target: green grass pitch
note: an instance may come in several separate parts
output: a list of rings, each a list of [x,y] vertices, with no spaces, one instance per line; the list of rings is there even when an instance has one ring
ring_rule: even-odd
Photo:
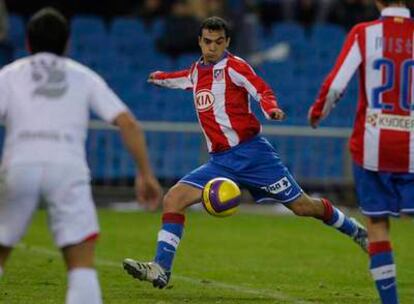
[[[121,213],[102,209],[99,213],[102,232],[97,251],[97,265],[105,303],[123,304],[130,303],[154,303],[158,304],[187,303],[253,304],[276,303],[337,303],[356,304],[379,303],[367,269],[368,257],[346,237],[314,220],[285,216],[240,214],[224,219],[216,219],[204,213],[188,213],[184,238],[179,248],[170,287],[164,290],[154,289],[150,284],[134,280],[121,269],[122,258],[128,257],[150,260],[154,254],[156,237],[161,215],[136,212]],[[0,303],[64,303],[66,277],[59,253],[54,247],[46,227],[46,214],[42,210],[35,217],[28,234],[13,253],[6,269],[5,275],[0,282]],[[414,300],[414,263],[413,220],[392,221],[395,254],[398,267],[399,290],[402,304],[412,304]]]

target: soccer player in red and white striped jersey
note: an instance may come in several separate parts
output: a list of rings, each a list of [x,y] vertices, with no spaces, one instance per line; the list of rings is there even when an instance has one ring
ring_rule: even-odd
[[[354,173],[359,202],[362,212],[368,219],[369,252],[371,256],[371,270],[383,303],[398,303],[395,281],[395,266],[393,261],[389,235],[389,216],[397,216],[401,213],[414,214],[414,43],[414,22],[410,17],[410,12],[406,6],[406,1],[388,0],[376,1],[381,11],[381,18],[375,21],[358,24],[349,33],[342,51],[333,70],[326,79],[316,101],[309,111],[310,124],[315,128],[321,120],[326,117],[342,95],[354,72],[359,71],[359,100],[354,128],[350,143],[350,148],[354,164]]]
[[[258,121],[251,111],[249,95],[257,100],[267,118],[277,120],[284,119],[284,112],[277,106],[276,98],[270,87],[261,79],[245,61],[231,54],[226,50],[230,42],[226,22],[220,18],[212,17],[203,22],[199,35],[199,43],[203,56],[187,70],[172,73],[156,72],[150,75],[149,82],[166,87],[192,90],[195,108],[212,158],[205,164],[186,175],[168,192],[164,199],[164,211],[162,227],[158,235],[158,245],[154,262],[144,263],[128,259],[124,260],[124,268],[137,279],[150,281],[155,287],[163,288],[168,284],[174,256],[183,232],[186,207],[201,201],[202,190],[208,181],[217,177],[226,177],[247,188],[257,202],[275,202],[282,203],[297,215],[314,217],[350,236],[365,249],[366,241],[366,230],[330,204],[329,200],[312,198],[305,194],[281,161],[276,151],[264,138],[259,135],[261,127]]]
[[[262,111],[267,118],[278,120],[282,119],[284,114],[277,104],[276,98],[270,87],[262,80],[244,60],[226,51],[224,57],[215,64],[203,64],[197,61],[190,69],[172,73],[164,72],[156,72],[151,75],[151,83],[166,87],[192,90],[194,94],[194,101],[200,124],[205,136],[209,152],[222,152],[250,139],[259,133],[261,128],[260,123],[250,109],[248,95],[259,101]]]

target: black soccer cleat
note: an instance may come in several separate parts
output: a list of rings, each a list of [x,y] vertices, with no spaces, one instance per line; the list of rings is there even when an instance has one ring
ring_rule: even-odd
[[[356,244],[357,243],[365,252],[368,252],[368,237],[366,228],[361,224],[354,218],[351,218],[351,221],[357,226],[357,230],[355,234],[352,237],[352,238]]]

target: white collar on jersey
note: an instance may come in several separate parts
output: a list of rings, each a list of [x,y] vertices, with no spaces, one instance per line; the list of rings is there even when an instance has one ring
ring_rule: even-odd
[[[382,16],[385,17],[397,17],[410,18],[410,12],[408,8],[398,7],[388,7],[384,9],[383,9],[381,13]]]

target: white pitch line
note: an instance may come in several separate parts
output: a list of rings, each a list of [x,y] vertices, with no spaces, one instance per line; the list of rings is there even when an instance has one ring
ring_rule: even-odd
[[[198,285],[215,287],[235,291],[241,293],[271,298],[272,300],[288,301],[293,304],[312,304],[312,302],[291,297],[281,292],[272,291],[259,289],[254,289],[211,280],[207,280],[209,283],[205,283],[200,279],[198,279],[180,275],[174,274],[173,278],[176,279]],[[31,246],[26,244],[21,243],[16,246],[16,249],[20,249],[28,251],[39,254],[57,257],[61,257],[60,252],[42,247],[35,246]],[[96,265],[120,268],[122,268],[121,263],[112,261],[105,259],[95,258]]]

